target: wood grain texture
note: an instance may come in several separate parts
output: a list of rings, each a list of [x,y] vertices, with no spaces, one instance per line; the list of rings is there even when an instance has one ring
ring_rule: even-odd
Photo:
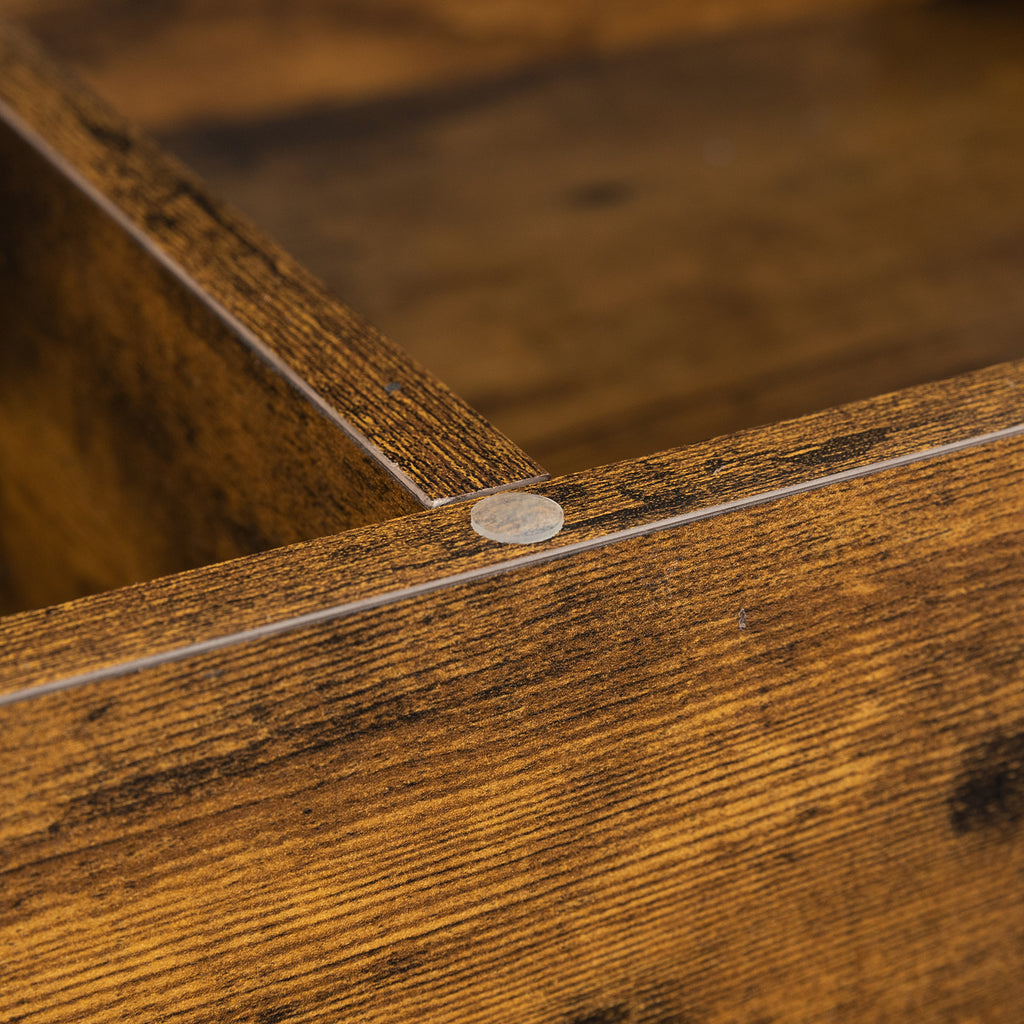
[[[60,58],[71,63],[99,92],[132,117],[154,127],[213,113],[233,117],[250,117],[303,104],[410,92],[443,83],[461,82],[543,62],[616,51],[670,35],[706,34],[805,15],[868,6],[864,0],[638,0],[627,4],[590,0],[506,0],[498,4],[463,0],[287,0],[172,0],[143,4],[127,0],[5,0],[4,13],[24,20]]]
[[[166,144],[283,241],[294,253],[556,475],[669,448],[1024,356],[1024,177],[1020,112],[1024,107],[1024,16],[1019,5],[972,3],[863,14],[679,42],[599,59],[567,61],[534,71],[388,102],[298,108],[269,118],[208,117],[162,136]]]
[[[71,173],[121,220],[122,226],[164,260],[172,271],[199,292],[241,345],[304,382],[309,398],[426,507],[542,475],[537,465],[357,315],[329,298],[314,278],[235,215],[210,198],[197,180],[70,78],[50,65],[24,37],[9,29],[0,35],[0,102],[27,141],[58,154]]]
[[[1024,441],[1019,437],[683,526],[638,536],[248,645],[0,708],[3,842],[0,865],[0,989],[7,1021],[386,1021],[650,1024],[1017,1021],[1024,1006],[1024,845],[1024,661],[1022,657]]]
[[[458,505],[253,556],[85,599],[0,620],[0,697],[86,673],[107,671],[129,662],[339,606],[385,600],[407,588],[427,586],[465,573],[499,571],[525,553],[552,552],[613,534],[713,508],[1011,428],[1024,423],[1024,365],[1017,362],[776,425],[552,481],[526,489],[557,500],[565,510],[566,524],[560,535],[543,544],[508,547],[483,540],[469,527],[470,505]]]
[[[5,242],[0,260],[0,307],[4,310],[0,358],[0,613],[36,607],[417,511],[422,503],[233,331],[200,297],[56,167],[5,126],[0,126],[0,198]]]

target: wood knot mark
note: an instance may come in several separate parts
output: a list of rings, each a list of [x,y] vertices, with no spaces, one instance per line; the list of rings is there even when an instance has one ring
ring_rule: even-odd
[[[86,714],[85,718],[90,723],[95,722],[103,718],[113,705],[112,701],[92,707]]]
[[[1008,736],[999,735],[969,753],[949,801],[950,822],[955,834],[960,835],[981,831],[1007,836],[1015,830],[1024,815],[1024,732]]]

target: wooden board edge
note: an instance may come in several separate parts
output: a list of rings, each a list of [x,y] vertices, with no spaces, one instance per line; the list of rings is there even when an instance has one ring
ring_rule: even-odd
[[[0,703],[9,703],[58,688],[133,670],[138,664],[170,659],[198,646],[243,642],[252,632],[286,631],[349,606],[390,603],[415,593],[452,585],[470,577],[505,572],[531,560],[556,558],[578,549],[717,515],[1024,433],[1024,363],[1020,361],[660,454],[534,485],[525,489],[560,503],[566,524],[554,538],[534,544],[508,545],[485,539],[471,528],[472,504],[454,505],[176,575],[64,604],[0,619]]]

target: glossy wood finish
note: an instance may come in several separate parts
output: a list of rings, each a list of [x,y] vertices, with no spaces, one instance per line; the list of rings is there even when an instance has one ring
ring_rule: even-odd
[[[197,644],[245,641],[245,632],[369,603],[384,607],[418,588],[446,586],[468,574],[504,572],[526,555],[554,554],[661,521],[700,517],[730,504],[762,501],[787,488],[799,488],[844,474],[875,471],[878,466],[1009,430],[1024,424],[1024,363],[1017,362],[804,418],[548,482],[528,489],[557,500],[565,510],[566,524],[557,538],[525,548],[488,543],[470,529],[468,503],[245,558],[63,605],[9,617],[0,622],[0,701],[88,674],[122,672],[140,659],[177,657],[176,652]]]
[[[193,179],[42,61],[30,46],[11,32],[0,37],[0,100],[10,116],[0,127],[0,192],[4,237],[1,284],[5,334],[0,353],[0,565],[0,611],[50,604],[85,593],[346,529],[538,476],[540,468],[360,319],[329,300],[309,276],[212,200]]]
[[[329,282],[556,475],[634,457],[1024,356],[1024,176],[1020,110],[1024,109],[1024,16],[1019,5],[971,3],[849,15],[660,45],[611,57],[553,63],[535,71],[369,105],[301,107],[263,119],[214,116],[163,133],[162,139]]]
[[[1024,439],[1020,436],[703,519],[532,559],[496,575],[458,582],[381,607],[352,608],[319,623],[1,708],[4,834],[0,982],[10,1020],[322,1021],[733,1022],[1015,1020],[1024,1004],[1021,809],[1024,804],[1024,678],[1022,674]],[[643,492],[641,517],[655,523],[671,479],[622,468],[622,483]]]

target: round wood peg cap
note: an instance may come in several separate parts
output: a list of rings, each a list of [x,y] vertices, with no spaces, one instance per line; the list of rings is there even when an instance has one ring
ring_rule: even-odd
[[[472,507],[471,522],[475,532],[488,539],[507,544],[528,544],[550,539],[559,533],[564,523],[563,509],[557,502],[542,496],[523,492],[509,491],[493,494],[479,501]]]

